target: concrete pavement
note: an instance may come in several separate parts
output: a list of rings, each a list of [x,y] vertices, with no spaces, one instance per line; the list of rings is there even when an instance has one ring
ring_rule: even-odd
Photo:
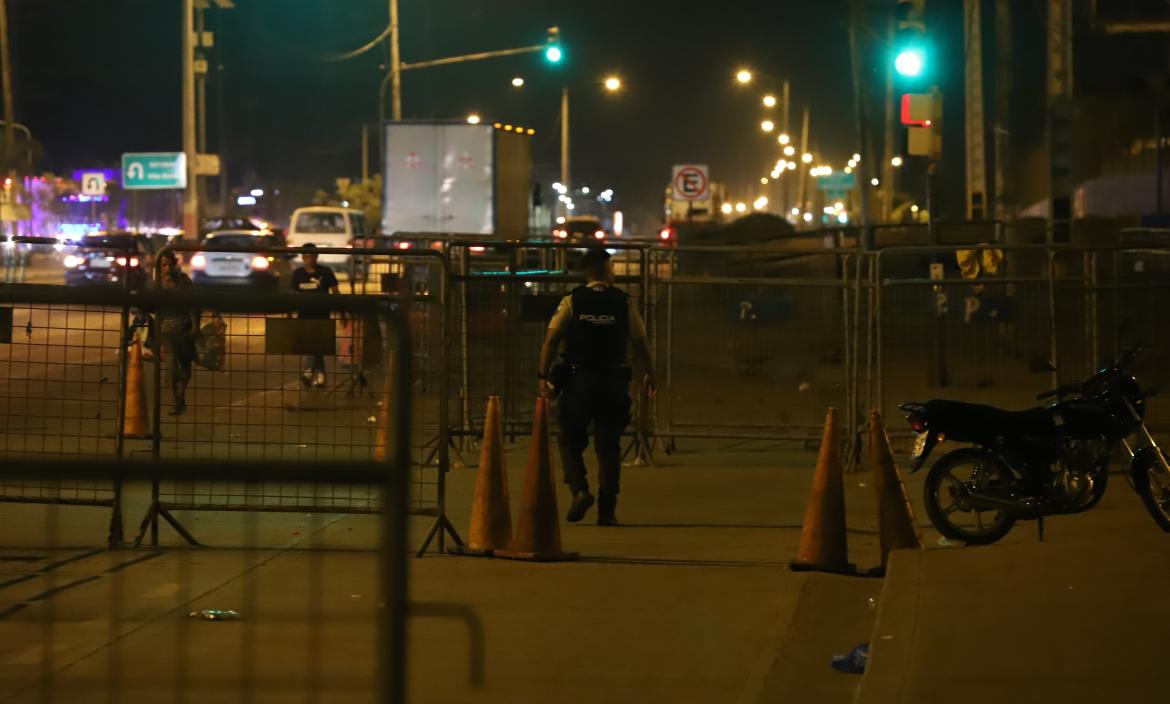
[[[658,468],[628,468],[619,513],[626,526],[607,530],[588,523],[562,526],[565,545],[583,553],[581,562],[545,565],[433,555],[410,562],[411,600],[470,608],[481,622],[486,642],[483,685],[471,685],[467,628],[453,619],[418,615],[411,622],[409,658],[411,702],[631,701],[648,702],[736,702],[794,613],[808,575],[791,573],[784,566],[795,550],[814,454],[804,450],[707,451],[692,441]],[[180,539],[164,525],[162,551],[79,552],[104,538],[104,510],[5,505],[0,544],[25,546],[1,551],[0,604],[20,609],[0,619],[0,701],[33,702],[51,693],[56,701],[177,701],[174,690],[182,685],[188,701],[367,701],[376,666],[375,516],[188,513],[179,517],[216,549],[182,549]],[[864,565],[876,561],[869,490],[850,480],[852,559]],[[451,474],[451,509],[457,527],[466,528],[474,471],[458,469]],[[186,612],[202,608],[240,609],[243,621],[218,623],[188,619]],[[518,497],[525,447],[512,444],[508,453],[512,497]],[[80,549],[62,556],[35,543],[49,537]],[[145,498],[137,489],[129,496],[128,522],[134,522]],[[83,556],[38,575],[54,558]],[[428,522],[412,520],[413,540],[420,540]],[[41,688],[44,675],[51,675],[52,689]]]

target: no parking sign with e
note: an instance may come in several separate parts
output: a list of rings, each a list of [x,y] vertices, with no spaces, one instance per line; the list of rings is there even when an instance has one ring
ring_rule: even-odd
[[[706,200],[709,196],[708,166],[704,165],[677,165],[673,167],[672,192],[675,200],[692,201]]]

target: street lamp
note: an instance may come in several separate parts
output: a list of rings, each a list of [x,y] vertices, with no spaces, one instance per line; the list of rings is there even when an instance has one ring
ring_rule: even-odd
[[[807,152],[802,155],[801,160],[803,163],[808,164],[813,161],[813,155]]]
[[[513,87],[519,88],[525,86],[525,78],[518,76],[512,79],[511,83]]]
[[[894,156],[891,160],[891,165],[896,168],[901,167],[904,162],[903,158],[900,156]]]
[[[735,211],[738,213],[742,213],[746,212],[747,207],[745,203],[741,202],[735,203]]]
[[[783,154],[788,157],[794,156],[795,152],[795,147],[789,145],[783,148]]]
[[[769,120],[763,120],[760,124],[761,129],[765,132],[772,132],[775,127],[773,121]]]
[[[604,86],[607,91],[616,92],[622,88],[622,82],[620,78],[616,76],[610,76],[605,79]]]
[[[772,95],[765,95],[762,99],[763,105],[768,108],[774,108],[777,103],[777,99]]]
[[[467,123],[472,125],[476,125],[480,124],[481,120],[480,115],[473,113],[468,115],[466,119]]]
[[[790,144],[791,140],[790,136],[786,133],[785,133],[778,136],[778,142],[782,145],[786,145]]]
[[[735,78],[738,83],[743,84],[747,84],[752,81],[753,75],[750,70],[744,69],[740,69],[736,74]]]

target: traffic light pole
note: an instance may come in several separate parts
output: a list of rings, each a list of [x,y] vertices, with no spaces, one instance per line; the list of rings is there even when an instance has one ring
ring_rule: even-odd
[[[196,102],[196,88],[194,58],[194,45],[195,33],[193,0],[183,0],[182,79],[182,102],[183,112],[182,121],[183,143],[187,174],[187,183],[183,193],[182,219],[184,238],[197,239],[199,227],[198,219],[199,199],[196,170],[197,149]]]

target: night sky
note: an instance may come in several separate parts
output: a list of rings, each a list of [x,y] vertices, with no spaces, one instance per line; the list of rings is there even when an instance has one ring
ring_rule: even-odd
[[[475,109],[487,118],[536,127],[536,176],[555,177],[558,154],[557,112],[560,86],[569,83],[573,98],[573,170],[575,183],[615,188],[624,207],[647,218],[657,216],[673,162],[709,162],[715,179],[728,182],[737,197],[771,167],[776,148],[759,133],[763,85],[745,90],[733,85],[732,74],[741,65],[792,82],[793,102],[812,106],[814,143],[838,163],[854,151],[845,0],[693,3],[612,1],[550,3],[530,0],[401,0],[403,60],[408,61],[544,42],[546,27],[560,25],[567,61],[553,69],[536,54],[406,74],[404,104],[407,118],[458,118]],[[210,89],[208,112],[211,146],[230,159],[233,186],[280,183],[319,187],[360,172],[360,126],[377,120],[377,90],[386,53],[381,47],[359,58],[337,64],[324,57],[362,45],[386,26],[386,0],[236,0],[237,7],[209,21],[218,27],[216,61],[223,66],[222,81]],[[47,169],[63,170],[116,161],[123,151],[180,150],[180,1],[174,0],[10,0],[18,115],[45,145]],[[620,74],[628,86],[620,96],[603,94],[599,79],[610,72]],[[515,74],[529,82],[521,92],[509,85]]]

